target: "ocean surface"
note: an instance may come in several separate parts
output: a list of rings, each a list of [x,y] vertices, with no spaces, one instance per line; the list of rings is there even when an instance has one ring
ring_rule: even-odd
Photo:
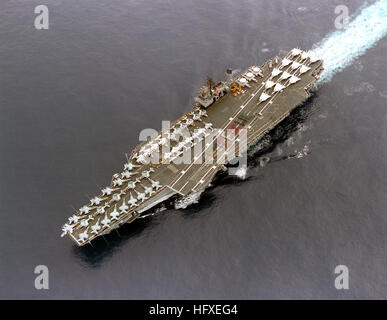
[[[364,7],[376,1],[350,0],[305,1],[271,0],[212,1],[160,0],[141,1],[107,0],[45,0],[49,10],[49,30],[36,30],[34,9],[41,1],[1,0],[0,8],[0,298],[35,299],[350,299],[387,298],[387,96],[386,78],[387,37],[382,38],[343,69],[322,84],[316,94],[250,152],[246,180],[221,174],[197,203],[184,210],[168,209],[153,217],[141,219],[88,246],[79,248],[67,238],[60,238],[62,223],[110,181],[112,174],[121,171],[127,153],[137,145],[139,132],[145,128],[160,129],[162,120],[174,120],[191,108],[195,94],[208,75],[221,81],[228,66],[237,71],[284,53],[294,47],[309,50],[335,30],[336,6],[345,4],[353,17]],[[335,286],[335,267],[343,264],[349,269],[349,290],[338,290]],[[38,264],[49,268],[49,290],[37,290],[34,284]]]

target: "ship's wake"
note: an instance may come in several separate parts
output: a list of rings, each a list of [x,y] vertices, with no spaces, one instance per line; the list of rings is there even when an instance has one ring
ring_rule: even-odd
[[[325,69],[321,75],[317,85],[321,85],[329,81],[333,75],[341,71],[354,62],[354,60],[363,55],[368,49],[372,47],[387,34],[387,0],[380,0],[373,4],[360,10],[362,11],[355,17],[354,17],[345,30],[336,31],[328,35],[320,42],[315,45],[312,52],[323,59]]]

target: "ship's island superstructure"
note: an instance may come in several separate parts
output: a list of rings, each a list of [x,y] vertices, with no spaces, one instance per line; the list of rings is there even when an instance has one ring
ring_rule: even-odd
[[[247,147],[249,147],[280,122],[295,108],[308,98],[323,69],[322,60],[308,52],[295,48],[282,58],[276,57],[259,66],[252,66],[233,79],[231,69],[227,69],[227,81],[215,84],[209,77],[207,86],[201,88],[198,95],[195,99],[196,103],[191,112],[187,113],[172,124],[168,130],[162,130],[154,137],[138,145],[132,152],[121,173],[114,174],[110,185],[101,190],[101,194],[93,198],[68,219],[62,228],[62,236],[68,235],[79,245],[84,245],[97,237],[108,233],[125,223],[129,223],[143,215],[150,209],[174,196],[187,197],[192,193],[203,190],[210,184],[216,173],[224,168],[224,164],[218,161],[221,156],[214,150],[218,137],[224,135],[225,131],[231,129],[247,129]],[[190,162],[179,162],[175,159],[199,145],[202,151],[190,154]],[[210,153],[214,160],[211,164],[202,159]],[[150,158],[158,160],[149,162]],[[237,143],[235,140],[227,143]]]

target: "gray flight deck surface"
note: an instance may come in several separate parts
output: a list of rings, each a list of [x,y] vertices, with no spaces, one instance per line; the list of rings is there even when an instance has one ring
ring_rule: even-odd
[[[153,139],[144,142],[134,149],[122,173],[114,175],[110,186],[104,189],[101,195],[92,199],[90,204],[83,207],[71,217],[63,227],[63,235],[68,234],[79,246],[87,243],[99,236],[107,233],[125,223],[131,222],[149,209],[175,195],[186,196],[192,192],[204,190],[210,183],[215,175],[229,159],[225,161],[223,153],[219,153],[218,139],[230,128],[247,129],[247,147],[251,146],[267,132],[288,116],[290,112],[308,98],[322,69],[322,60],[310,58],[306,52],[292,50],[284,57],[292,62],[283,66],[282,59],[275,57],[259,67],[252,67],[227,83],[227,89],[231,88],[231,82],[240,84],[238,92],[230,91],[207,107],[196,104],[192,112],[188,113],[171,125],[172,128],[192,118],[195,113],[202,112],[202,116],[185,127],[191,136],[199,127],[208,134],[204,140],[192,140],[187,163],[176,164],[172,159],[164,159],[164,150]],[[156,164],[146,164],[138,157],[148,145],[161,154],[161,160]],[[284,86],[281,90],[275,91],[276,87],[264,88],[268,80]],[[290,78],[280,79],[286,72],[295,78],[297,82],[291,83]],[[235,150],[239,150],[239,141],[227,139],[227,145],[238,145]],[[186,136],[177,141],[169,141],[170,147],[176,147]],[[278,75],[273,76],[273,69],[281,71]],[[164,137],[165,132],[160,130],[158,138]],[[209,161],[205,156],[213,156],[213,161]],[[250,81],[237,81],[244,77]],[[253,70],[260,70],[251,77]],[[300,63],[296,69],[293,62]],[[205,129],[206,124],[212,127]],[[267,94],[266,99],[261,98]],[[181,151],[177,151],[181,157]]]

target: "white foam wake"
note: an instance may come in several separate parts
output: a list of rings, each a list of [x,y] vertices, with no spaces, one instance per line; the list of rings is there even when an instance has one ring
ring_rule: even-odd
[[[195,204],[199,202],[200,197],[204,190],[199,190],[201,191],[193,192],[182,198],[175,201],[174,205],[175,209],[184,209],[193,204]]]
[[[239,178],[243,180],[246,178],[247,172],[247,167],[248,166],[244,165],[242,166],[235,171],[234,175],[235,175]]]
[[[351,64],[355,59],[362,55],[370,48],[374,45],[387,34],[387,0],[380,0],[375,3],[361,10],[360,14],[350,22],[345,30],[336,31],[328,35],[320,42],[316,45],[312,52],[323,59],[325,69],[322,74],[318,83],[320,85],[330,80],[332,76]]]

